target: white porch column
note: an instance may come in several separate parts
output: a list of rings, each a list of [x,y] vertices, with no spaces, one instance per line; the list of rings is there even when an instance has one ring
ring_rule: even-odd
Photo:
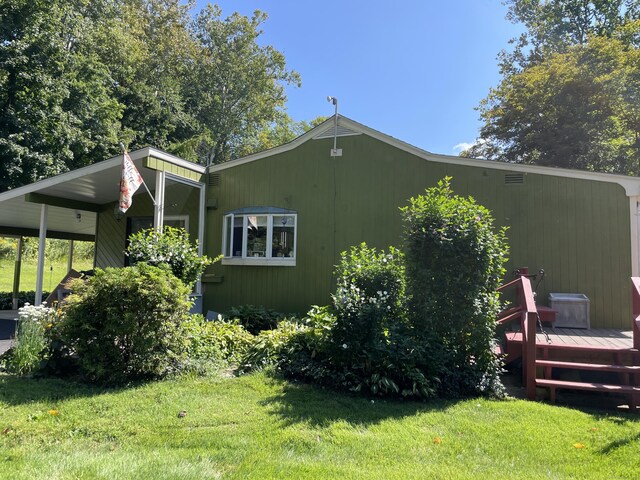
[[[73,260],[74,246],[74,242],[73,240],[69,240],[68,260],[67,267],[67,272],[71,271],[73,267]]]
[[[39,235],[38,259],[35,298],[34,304],[37,306],[42,303],[42,293],[44,270],[47,223],[47,214],[48,208],[46,204],[41,204]]]
[[[155,194],[155,200],[156,204],[154,207],[154,227],[158,232],[162,231],[163,225],[164,208],[165,186],[165,173],[162,171],[156,171]]]
[[[22,253],[23,245],[23,238],[21,235],[17,240],[16,257],[14,269],[13,293],[12,296],[12,309],[17,311],[19,300],[18,301],[20,281],[21,271]]]

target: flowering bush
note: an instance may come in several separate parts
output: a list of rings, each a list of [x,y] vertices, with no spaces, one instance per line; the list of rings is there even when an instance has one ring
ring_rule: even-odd
[[[147,229],[131,235],[129,239],[129,245],[125,253],[131,258],[132,263],[144,262],[150,265],[157,266],[164,264],[168,265],[174,275],[191,288],[208,265],[213,261],[209,258],[198,254],[197,242],[193,245],[189,240],[189,234],[182,228],[165,227],[162,232],[158,232],[154,229]]]
[[[337,284],[336,293],[332,296],[337,321],[332,333],[332,340],[338,345],[347,345],[342,349],[352,352],[364,352],[380,341],[390,323],[402,319],[404,312],[404,293],[405,289],[403,255],[391,246],[388,253],[371,248],[363,243],[341,254],[341,261],[336,268]]]
[[[20,375],[28,374],[36,370],[44,358],[44,354],[48,344],[46,332],[57,318],[57,314],[54,308],[49,307],[43,302],[41,306],[36,306],[28,304],[19,309],[19,317],[16,338],[13,346],[6,356],[5,362],[7,371]]]

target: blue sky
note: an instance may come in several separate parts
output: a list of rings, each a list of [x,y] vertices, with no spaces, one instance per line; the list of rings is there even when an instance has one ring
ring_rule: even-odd
[[[508,40],[518,35],[522,28],[505,20],[506,8],[500,0],[398,0],[394,2],[377,0],[326,0],[319,2],[300,0],[227,0],[217,2],[225,17],[236,11],[249,16],[257,8],[269,14],[259,43],[271,45],[284,53],[288,66],[301,74],[301,88],[288,88],[287,113],[296,120],[310,120],[318,116],[333,114],[333,107],[325,100],[328,94],[339,98],[339,112],[370,127],[432,152],[457,155],[459,145],[475,141],[481,124],[475,107],[500,80],[496,57],[500,50],[508,47]],[[198,10],[209,2],[197,0]]]

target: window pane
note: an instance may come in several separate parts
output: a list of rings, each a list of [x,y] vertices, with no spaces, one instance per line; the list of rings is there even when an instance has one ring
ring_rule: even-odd
[[[224,226],[225,230],[224,235],[225,236],[224,241],[225,251],[224,249],[223,255],[226,257],[231,257],[232,255],[231,235],[232,231],[232,222],[233,216],[229,215],[224,217]]]
[[[272,257],[294,257],[295,247],[294,243],[295,239],[295,216],[286,215],[284,216],[274,216],[273,219]]]
[[[247,257],[266,257],[267,225],[267,216],[257,216],[247,215]]]
[[[242,257],[243,227],[243,216],[234,216],[233,227],[233,242],[231,256],[236,257]]]

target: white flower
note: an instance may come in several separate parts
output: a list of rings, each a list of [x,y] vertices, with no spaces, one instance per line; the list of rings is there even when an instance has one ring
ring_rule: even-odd
[[[343,344],[342,347],[343,349],[347,349],[347,344]]]

